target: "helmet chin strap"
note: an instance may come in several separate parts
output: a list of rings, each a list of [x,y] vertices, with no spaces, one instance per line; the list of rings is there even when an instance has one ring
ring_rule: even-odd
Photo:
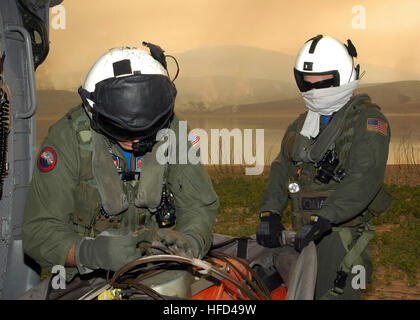
[[[148,152],[151,152],[155,144],[157,143],[156,138],[158,132],[156,132],[156,133],[149,137],[145,139],[141,139],[139,142],[133,143],[132,142],[133,154],[135,157],[142,156]],[[169,128],[171,121],[173,117],[173,112],[170,117],[166,120],[164,127]]]
[[[132,143],[133,153],[134,156],[137,157],[145,155],[147,152],[151,152],[156,141],[152,140],[148,140],[144,141],[140,141],[135,143]]]

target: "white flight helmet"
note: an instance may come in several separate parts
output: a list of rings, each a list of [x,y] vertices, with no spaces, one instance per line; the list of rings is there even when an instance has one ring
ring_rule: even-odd
[[[117,77],[126,76],[134,74],[154,74],[163,75],[168,77],[168,72],[161,63],[156,60],[146,51],[136,47],[131,47],[125,46],[111,49],[100,57],[91,68],[86,77],[83,87],[83,89],[91,93],[95,91],[96,84],[106,79]],[[84,104],[86,111],[91,118],[92,114],[93,102],[87,97],[88,105]],[[129,60],[131,66],[124,68],[124,64],[118,62]],[[118,69],[118,64],[121,67]]]
[[[360,66],[354,66],[353,58],[357,56],[357,52],[351,41],[347,40],[347,45],[329,36],[317,35],[306,42],[298,53],[294,69],[295,78],[300,91],[303,92],[316,88],[324,88],[332,86],[340,86],[358,79]],[[333,78],[311,84],[311,83],[304,81],[303,77],[308,74],[317,75],[333,74]]]
[[[174,104],[177,91],[174,84],[169,77],[167,69],[166,57],[163,50],[159,46],[144,42],[142,44],[150,48],[150,53],[135,47],[122,47],[112,49],[99,58],[89,72],[83,85],[78,91],[82,99],[84,107],[91,120],[91,125],[93,129],[116,140],[125,141],[140,139],[144,141],[151,140],[151,145],[155,142],[154,136],[159,129],[168,124],[174,113]]]

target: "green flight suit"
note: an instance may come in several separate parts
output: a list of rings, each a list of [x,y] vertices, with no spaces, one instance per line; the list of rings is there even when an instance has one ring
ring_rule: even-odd
[[[108,228],[123,228],[135,231],[145,225],[152,231],[158,228],[155,218],[151,213],[160,203],[163,184],[172,195],[176,211],[176,230],[184,234],[189,234],[200,243],[203,255],[209,250],[212,240],[211,230],[217,213],[219,202],[210,179],[201,163],[195,164],[184,164],[180,163],[161,165],[155,161],[155,154],[149,153],[144,156],[139,180],[122,182],[115,166],[117,159],[119,168],[126,169],[127,165],[125,157],[118,145],[90,129],[89,119],[80,105],[50,127],[49,133],[43,142],[40,150],[54,150],[56,161],[52,168],[43,166],[38,163],[35,168],[25,207],[23,229],[23,241],[24,251],[49,272],[54,265],[64,265],[71,246],[82,237],[94,237]],[[78,272],[77,267],[66,267],[66,279],[71,280]],[[175,115],[170,128],[177,134],[179,121]],[[104,141],[104,146],[92,147],[95,136]],[[99,155],[95,161],[95,149]],[[136,166],[133,159],[131,167]],[[189,142],[189,148],[194,147]],[[109,209],[113,215],[109,216]]]
[[[351,288],[351,273],[347,279],[344,293],[332,296],[327,293],[332,288],[341,264],[347,252],[356,242],[363,229],[369,229],[372,235],[371,212],[378,213],[386,208],[377,208],[369,209],[374,199],[384,195],[383,184],[390,139],[390,129],[388,121],[376,105],[371,104],[369,96],[361,95],[352,98],[344,107],[334,114],[327,126],[320,122],[320,134],[314,139],[308,139],[299,134],[306,116],[305,112],[289,126],[284,136],[279,154],[272,164],[268,185],[262,200],[261,212],[270,211],[281,215],[288,203],[288,199],[292,199],[292,220],[294,229],[298,230],[308,222],[311,214],[316,214],[328,219],[333,225],[332,232],[324,236],[317,245],[318,263],[318,271],[315,298],[352,299],[360,298],[360,291]],[[313,179],[319,172],[314,166],[333,145],[340,161],[335,170],[343,169],[346,176],[339,182],[332,179],[327,185]],[[368,280],[372,272],[372,263],[368,245],[353,263],[364,265]],[[289,192],[288,187],[290,183],[297,183],[301,190],[296,193]],[[389,199],[374,201],[379,206],[389,203]],[[347,236],[347,241],[343,241],[343,234]]]

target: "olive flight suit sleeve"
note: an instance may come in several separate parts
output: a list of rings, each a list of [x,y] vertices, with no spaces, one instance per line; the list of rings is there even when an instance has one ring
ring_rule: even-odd
[[[176,230],[186,235],[190,235],[199,242],[202,249],[202,254],[205,255],[210,248],[212,241],[212,228],[214,224],[218,210],[219,204],[219,200],[215,192],[210,178],[201,163],[195,164],[177,164],[169,166],[169,171],[168,182],[170,189],[174,196],[174,200],[176,209]]]
[[[260,212],[265,212],[269,211],[280,215],[287,206],[288,200],[288,193],[287,189],[288,173],[291,163],[288,159],[289,145],[293,143],[297,125],[297,121],[294,121],[287,129],[282,141],[280,152],[271,165],[270,173],[267,187],[262,198],[262,203],[260,208]]]
[[[55,152],[55,165],[45,171],[41,171],[42,166],[36,163],[25,207],[23,223],[23,250],[43,267],[49,269],[55,265],[65,265],[66,259],[70,249],[80,236],[71,229],[70,215],[74,210],[73,192],[78,179],[79,155],[76,136],[72,130],[68,119],[64,117],[51,127],[48,135],[43,142],[40,149],[41,154],[47,147]]]
[[[318,215],[326,218],[336,225],[350,220],[354,218],[364,211],[377,194],[383,184],[389,148],[390,136],[391,133],[388,121],[384,115],[376,108],[367,108],[361,114],[354,128],[355,132],[353,137],[353,141],[345,167],[346,176],[337,186],[336,190],[328,197]]]

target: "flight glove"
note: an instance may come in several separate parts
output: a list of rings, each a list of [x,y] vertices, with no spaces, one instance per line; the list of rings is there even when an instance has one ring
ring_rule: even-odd
[[[79,270],[80,274],[88,273],[96,269],[101,269],[115,271],[127,264],[139,258],[143,255],[143,251],[138,245],[149,241],[143,237],[148,234],[143,232],[136,234],[130,231],[125,231],[114,229],[108,229],[101,233],[95,238],[84,237],[76,243],[75,254],[76,263]]]
[[[283,230],[286,230],[281,222],[281,218],[278,214],[271,212],[261,212],[260,215],[260,223],[257,230],[256,235],[257,243],[265,247],[271,248],[278,247],[282,245],[281,240],[281,234]]]
[[[302,227],[296,234],[294,245],[296,251],[300,252],[312,241],[317,241],[326,233],[331,229],[331,224],[329,220],[318,215],[312,215],[310,218],[310,222]]]
[[[191,235],[182,233],[171,229],[162,228],[157,231],[157,237],[160,243],[166,247],[175,251],[177,254],[189,256],[191,257],[202,258],[203,245],[196,236]]]

